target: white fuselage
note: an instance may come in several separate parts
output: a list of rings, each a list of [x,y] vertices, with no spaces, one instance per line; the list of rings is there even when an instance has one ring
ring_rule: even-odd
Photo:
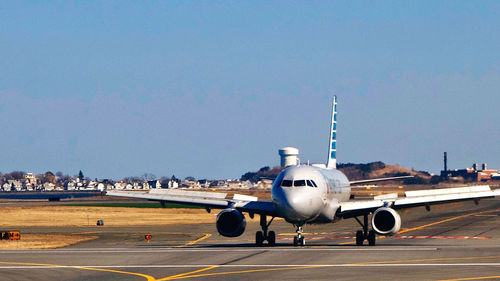
[[[350,185],[348,179],[342,172],[335,169],[326,169],[318,167],[305,165],[289,167],[282,171],[275,180],[272,187],[272,198],[279,216],[283,217],[288,222],[298,225],[302,225],[306,223],[323,223],[335,221],[336,217],[335,214],[339,206],[339,202],[350,200]]]

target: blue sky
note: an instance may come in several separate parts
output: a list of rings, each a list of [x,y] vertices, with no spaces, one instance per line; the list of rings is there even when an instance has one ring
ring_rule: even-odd
[[[81,169],[88,177],[115,178],[152,173],[158,176],[174,174],[179,177],[217,178],[238,177],[246,171],[279,164],[278,148],[289,145],[299,147],[302,161],[325,162],[327,155],[330,104],[333,93],[339,96],[338,162],[367,162],[379,160],[412,168],[437,172],[442,168],[442,151],[448,151],[450,168],[459,168],[486,161],[491,168],[500,168],[500,1],[201,1],[94,1],[50,1],[44,2],[2,1],[0,5],[0,119],[3,125],[0,141],[0,172],[19,170],[35,172],[58,171],[74,175]]]

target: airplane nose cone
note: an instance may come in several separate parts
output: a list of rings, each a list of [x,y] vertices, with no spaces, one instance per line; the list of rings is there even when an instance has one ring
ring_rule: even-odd
[[[299,188],[294,188],[286,189],[284,187],[277,201],[279,208],[283,212],[283,216],[289,220],[294,221],[305,221],[312,218],[316,216],[320,207],[318,205],[318,201],[312,192],[307,192],[310,190]]]

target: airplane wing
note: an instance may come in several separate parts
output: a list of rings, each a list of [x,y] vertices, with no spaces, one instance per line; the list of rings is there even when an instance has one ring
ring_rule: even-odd
[[[274,205],[271,201],[258,201],[258,197],[236,194],[234,194],[232,198],[227,198],[227,193],[212,192],[179,190],[169,189],[152,189],[148,192],[132,191],[107,191],[105,195],[114,196],[136,198],[145,199],[153,201],[158,201],[163,204],[167,202],[172,203],[176,203],[195,206],[201,206],[209,209],[213,208],[218,209],[233,208],[243,212],[247,212],[251,214],[256,214],[273,216],[277,216]]]
[[[431,205],[470,200],[476,200],[500,196],[500,189],[493,190],[487,185],[481,186],[472,186],[455,188],[435,189],[429,190],[407,191],[402,197],[398,197],[397,193],[388,194],[377,196],[370,200],[353,200],[340,203],[339,215],[345,218],[349,218],[358,216],[372,212],[381,207],[390,207],[394,209],[401,209],[422,206],[428,207]]]
[[[370,183],[374,182],[387,181],[392,180],[409,178],[413,178],[415,176],[400,176],[396,177],[390,177],[373,179],[359,180],[354,181],[350,181],[350,183],[351,185],[358,184]]]

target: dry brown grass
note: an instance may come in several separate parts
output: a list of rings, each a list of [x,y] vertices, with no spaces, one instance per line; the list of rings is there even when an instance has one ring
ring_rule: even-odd
[[[419,172],[396,165],[387,165],[382,169],[377,170],[370,172],[370,176],[375,178],[382,177],[383,177],[388,174],[407,173],[411,175],[417,175],[421,177],[426,179],[430,179],[430,176],[424,174]]]
[[[56,248],[63,247],[90,240],[97,239],[99,236],[82,236],[72,235],[50,234],[21,234],[21,240],[0,240],[0,250],[22,250],[45,249],[52,249]]]
[[[173,209],[148,208],[96,207],[72,206],[28,206],[26,207],[0,207],[0,212],[3,216],[0,220],[0,227],[17,227],[40,226],[66,227],[77,226],[95,226],[98,219],[102,219],[105,226],[134,226],[157,225],[191,224],[196,223],[214,223],[217,210],[211,213],[207,213],[204,209]]]

